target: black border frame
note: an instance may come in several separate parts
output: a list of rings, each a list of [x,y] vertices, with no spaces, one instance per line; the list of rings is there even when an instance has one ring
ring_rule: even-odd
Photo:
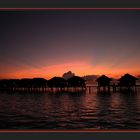
[[[80,140],[86,140],[84,139],[92,140],[96,140],[94,139],[101,140],[105,139],[110,140],[126,139],[129,140],[139,140],[140,138],[140,131],[136,131],[134,132],[130,131],[122,132],[124,131],[112,132],[108,132],[110,131],[104,132],[99,131],[97,132],[52,132],[34,132],[26,131],[22,132],[18,131],[11,132],[5,131],[0,131],[0,139],[9,140],[9,139],[20,140],[18,139],[22,140],[26,139],[26,140],[30,139],[37,140],[44,140],[48,139],[57,140],[71,140],[71,139],[75,140],[79,139]],[[39,1],[35,3],[28,3],[30,2],[24,3],[20,2],[18,3],[9,1],[9,2],[10,3],[2,1],[4,2],[0,2],[0,11],[21,11],[32,10],[36,10],[36,8],[40,8],[37,10],[44,10],[47,8],[64,8],[63,10],[66,8],[71,8],[68,10],[74,10],[73,8],[81,8],[85,8],[85,10],[88,8],[98,8],[97,10],[106,8],[110,8],[110,10],[114,10],[112,9],[117,8],[116,10],[119,8],[127,8],[124,10],[138,10],[140,6],[140,0],[139,2],[135,0],[131,1],[121,2],[105,2],[100,3],[96,1],[95,1],[92,3],[87,3],[86,0],[80,4],[80,2],[76,3],[69,3],[69,2],[58,4],[59,3],[54,3],[46,2],[45,4],[43,3],[39,3]]]

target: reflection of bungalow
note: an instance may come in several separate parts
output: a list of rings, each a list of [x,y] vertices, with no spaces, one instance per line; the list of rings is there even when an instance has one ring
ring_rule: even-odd
[[[85,87],[85,80],[82,78],[78,76],[74,76],[72,77],[67,80],[68,82],[68,86],[71,87]]]
[[[100,86],[105,87],[110,85],[110,82],[112,79],[104,75],[101,76],[95,80],[98,82],[98,86],[100,87],[102,87]]]
[[[48,81],[48,86],[51,87],[65,87],[66,85],[66,80],[60,77],[54,77],[49,80]]]
[[[137,80],[139,79],[129,74],[125,74],[125,75],[121,77],[118,81],[119,81],[119,85],[122,86],[130,87],[131,86],[135,86],[136,84],[136,80]]]

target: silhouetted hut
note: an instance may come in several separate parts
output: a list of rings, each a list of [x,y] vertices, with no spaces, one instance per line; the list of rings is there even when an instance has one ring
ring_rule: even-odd
[[[0,81],[0,87],[3,88],[7,88],[5,89],[11,88],[11,89],[15,87],[17,87],[17,85],[19,81],[18,79],[4,79]]]
[[[112,81],[112,79],[104,75],[103,75],[99,77],[95,80],[98,82],[98,90],[100,90],[100,87],[103,87],[105,91],[105,87],[108,87],[108,90],[110,90],[110,81]]]
[[[104,75],[101,76],[95,80],[98,82],[98,86],[110,86],[110,82],[112,79]]]
[[[10,88],[11,86],[11,82],[9,82],[9,79],[3,79],[1,80],[0,81],[0,87],[3,88]]]
[[[27,88],[32,87],[32,79],[27,78],[23,78],[22,80],[21,78],[18,84],[18,87],[23,88]]]
[[[67,84],[66,80],[60,77],[54,77],[49,80],[48,81],[48,86],[51,87],[58,87],[59,88],[60,87],[61,88],[66,86]]]
[[[123,76],[118,80],[119,82],[119,86],[122,87],[127,87],[136,86],[136,80],[137,80],[139,79],[135,77],[127,73],[128,74],[126,74]]]
[[[71,87],[85,87],[85,81],[82,77],[76,76],[74,76],[72,77],[67,80],[68,82],[68,86]]]
[[[47,80],[43,78],[33,78],[32,81],[32,86],[35,87],[42,87],[42,88],[47,86]]]
[[[19,80],[20,79],[10,79],[8,80],[9,84],[9,87],[14,88],[18,86]]]

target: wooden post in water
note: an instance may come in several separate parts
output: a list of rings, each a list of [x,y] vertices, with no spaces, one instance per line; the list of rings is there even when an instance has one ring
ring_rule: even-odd
[[[91,93],[91,87],[89,85],[89,93]]]
[[[97,91],[100,92],[100,86],[98,84],[97,89]]]
[[[114,83],[112,87],[113,87],[113,92],[116,92],[116,85]]]
[[[108,92],[110,92],[110,84],[108,87]]]

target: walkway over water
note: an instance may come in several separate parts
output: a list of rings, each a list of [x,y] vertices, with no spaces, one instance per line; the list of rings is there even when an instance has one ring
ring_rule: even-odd
[[[66,91],[70,92],[85,91],[89,92],[89,93],[93,91],[101,92],[103,91],[108,92],[112,91],[115,92],[123,90],[128,90],[139,91],[140,89],[140,85],[138,85],[130,87],[125,87],[121,86],[121,87],[117,85],[113,86],[115,85],[111,85],[107,87],[101,87],[97,85],[88,85],[84,87],[50,87],[52,88],[48,87],[24,87],[20,88],[22,87],[6,88],[0,88],[1,91],[8,91],[15,92],[13,91],[17,92],[15,91],[23,92],[21,91],[25,92],[23,91],[30,92],[45,92],[43,93],[52,92],[66,92],[64,91],[68,92]]]

